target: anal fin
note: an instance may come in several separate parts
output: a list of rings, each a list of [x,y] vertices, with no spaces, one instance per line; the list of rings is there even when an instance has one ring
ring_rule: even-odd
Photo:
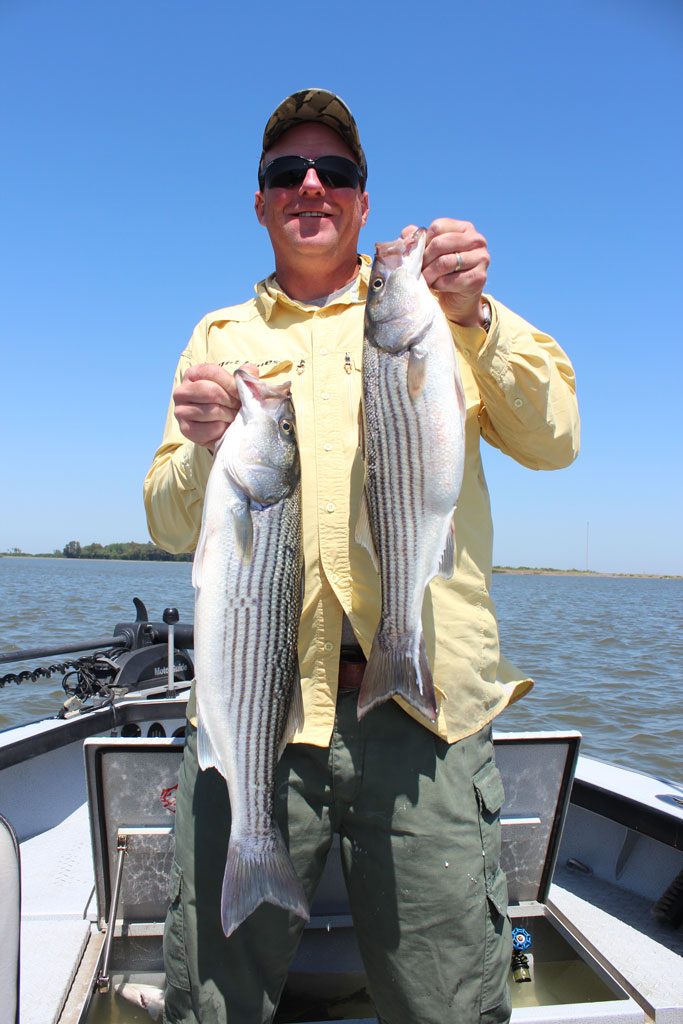
[[[303,699],[300,680],[300,675],[297,667],[296,678],[293,687],[288,717],[283,734],[278,747],[278,759],[281,757],[287,744],[292,740],[297,731],[302,730],[304,723],[304,712]]]
[[[199,768],[204,771],[214,767],[225,779],[226,775],[221,760],[211,741],[210,737],[203,722],[200,706],[198,701],[197,712],[197,755]]]

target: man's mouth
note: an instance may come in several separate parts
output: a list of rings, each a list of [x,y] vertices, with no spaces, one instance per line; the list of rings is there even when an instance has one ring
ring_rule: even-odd
[[[309,218],[320,218],[329,217],[331,214],[321,211],[301,211],[293,215],[302,218],[306,217]]]

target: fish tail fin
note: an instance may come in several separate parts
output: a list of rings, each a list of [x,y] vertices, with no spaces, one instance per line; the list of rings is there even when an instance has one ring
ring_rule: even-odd
[[[268,902],[289,911],[308,922],[309,918],[308,903],[301,883],[295,872],[290,856],[279,831],[275,831],[256,848],[237,842],[230,842],[228,850],[221,897],[221,921],[226,938],[263,903]]]
[[[387,640],[381,624],[375,636],[363,677],[358,702],[358,716],[359,720],[370,710],[395,695],[400,696],[431,722],[436,721],[437,711],[436,698],[431,670],[427,658],[424,636],[420,633],[417,657],[414,648],[414,637],[409,637],[401,644]]]

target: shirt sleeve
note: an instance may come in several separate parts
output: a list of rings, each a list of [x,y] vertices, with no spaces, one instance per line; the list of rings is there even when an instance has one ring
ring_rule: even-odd
[[[530,469],[558,469],[569,465],[578,455],[580,429],[574,370],[566,354],[553,338],[541,332],[500,303],[487,296],[492,312],[492,324],[487,334],[483,328],[468,328],[450,323],[457,349],[470,367],[477,382],[482,400],[479,415],[481,434],[487,441]]]
[[[196,445],[185,438],[179,428],[174,412],[174,402],[170,400],[162,442],[156,452],[144,482],[143,493],[149,533],[155,544],[171,553],[193,552],[198,538],[205,490],[213,458],[206,448]],[[201,354],[194,351],[202,329],[202,323],[196,329],[188,346],[181,356],[174,376],[173,390],[180,384],[187,368],[197,362],[202,362]]]

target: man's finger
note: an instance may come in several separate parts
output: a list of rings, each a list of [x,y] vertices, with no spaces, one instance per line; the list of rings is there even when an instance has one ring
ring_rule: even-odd
[[[470,222],[459,220],[452,218],[436,218],[429,226],[427,230],[427,245],[431,240],[440,235],[454,232],[459,234],[472,227]]]
[[[484,248],[476,248],[471,250],[463,249],[459,252],[449,251],[425,264],[422,271],[429,287],[438,287],[434,282],[447,275],[464,275],[469,271],[480,268],[485,279],[490,260],[488,250]]]
[[[224,403],[219,404],[203,403],[181,402],[176,403],[176,418],[199,423],[220,422],[225,423],[231,422],[239,403],[228,404]]]
[[[486,238],[473,229],[471,231],[459,233],[451,232],[434,237],[425,248],[425,265],[430,264],[440,257],[450,254],[471,252],[478,250],[488,255]]]
[[[173,393],[173,398],[176,405],[217,405],[231,409],[239,407],[239,399],[233,378],[229,374],[226,386],[209,379],[204,378],[197,380],[188,380],[186,374],[183,381]]]
[[[240,369],[246,370],[250,375],[255,377],[259,377],[260,375],[259,367],[255,364],[248,362],[240,365]]]
[[[183,382],[188,381],[213,381],[226,391],[231,387],[233,378],[225,369],[217,364],[209,363],[192,366],[187,369],[183,377]]]

